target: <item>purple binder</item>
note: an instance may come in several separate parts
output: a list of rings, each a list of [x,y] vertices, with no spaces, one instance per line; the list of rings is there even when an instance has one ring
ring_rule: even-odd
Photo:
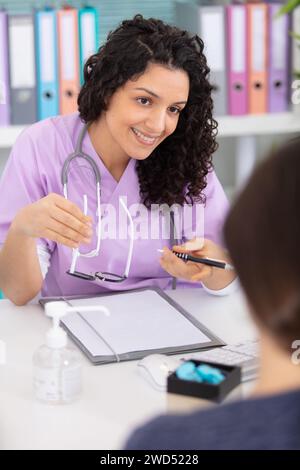
[[[269,9],[269,35],[270,39],[269,44],[269,91],[268,110],[270,113],[288,111],[289,81],[289,36],[288,32],[289,28],[289,18],[287,14],[279,18],[273,18],[282,5],[273,3],[268,5]]]
[[[6,126],[10,124],[10,109],[9,76],[8,53],[8,17],[6,11],[0,11],[0,45],[1,43],[0,52],[0,126]]]

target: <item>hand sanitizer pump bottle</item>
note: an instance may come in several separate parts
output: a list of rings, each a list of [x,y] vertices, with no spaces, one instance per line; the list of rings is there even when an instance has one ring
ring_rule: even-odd
[[[69,306],[66,302],[60,301],[56,301],[47,303],[45,308],[47,316],[53,317],[53,327],[47,332],[46,339],[46,344],[40,347],[33,355],[34,373],[34,385],[35,395],[38,400],[46,403],[57,404],[62,404],[71,402],[79,397],[81,390],[81,373],[80,354],[75,350],[67,346],[67,334],[59,325],[61,317],[68,313],[101,312],[107,316],[111,315],[109,311],[105,306],[96,305],[90,306]]]
[[[46,344],[41,346],[33,355],[34,375],[34,389],[36,398],[40,401],[51,404],[62,404],[71,402],[79,397],[81,392],[81,363],[79,353],[74,349],[67,346],[67,334],[59,325],[60,319],[69,311],[67,302],[56,301],[58,302],[50,302],[46,304],[46,315],[52,317],[53,321],[53,327],[47,332],[46,339]]]

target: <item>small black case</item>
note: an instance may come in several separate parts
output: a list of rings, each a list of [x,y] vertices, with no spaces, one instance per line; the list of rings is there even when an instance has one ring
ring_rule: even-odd
[[[241,368],[237,366],[231,366],[205,361],[201,361],[192,359],[188,362],[193,362],[197,366],[204,364],[219,369],[226,378],[218,384],[212,384],[180,379],[176,375],[176,371],[169,375],[167,381],[167,392],[212,400],[220,403],[228,394],[233,389],[241,383]]]

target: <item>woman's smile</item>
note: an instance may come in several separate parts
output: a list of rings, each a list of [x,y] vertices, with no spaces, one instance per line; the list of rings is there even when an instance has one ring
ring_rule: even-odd
[[[153,146],[158,139],[158,137],[149,137],[142,133],[138,130],[137,129],[132,127],[131,129],[137,141],[142,144],[148,146]]]

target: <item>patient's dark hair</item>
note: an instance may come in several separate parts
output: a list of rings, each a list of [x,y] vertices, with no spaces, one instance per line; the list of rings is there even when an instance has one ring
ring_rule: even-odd
[[[133,19],[123,21],[115,31],[109,33],[106,43],[93,55],[87,61],[84,68],[84,82],[78,98],[78,106],[81,119],[85,122],[97,121],[102,111],[107,109],[107,103],[116,90],[130,79],[137,78],[144,73],[149,63],[161,64],[171,69],[182,69],[188,74],[190,83],[188,103],[180,114],[176,130],[157,147],[147,159],[136,162],[142,201],[149,207],[151,203],[182,204],[193,200],[205,201],[203,191],[206,186],[206,175],[212,168],[212,155],[217,148],[216,138],[217,124],[212,117],[213,105],[211,94],[212,88],[208,80],[209,69],[203,52],[204,44],[197,35],[192,36],[185,31],[154,18],[146,19],[137,14]]]
[[[278,149],[257,168],[246,187],[238,198],[230,211],[224,228],[225,240],[242,285],[257,320],[276,336],[281,345],[287,350],[291,351],[291,345],[293,341],[300,338],[300,139],[296,138]]]

